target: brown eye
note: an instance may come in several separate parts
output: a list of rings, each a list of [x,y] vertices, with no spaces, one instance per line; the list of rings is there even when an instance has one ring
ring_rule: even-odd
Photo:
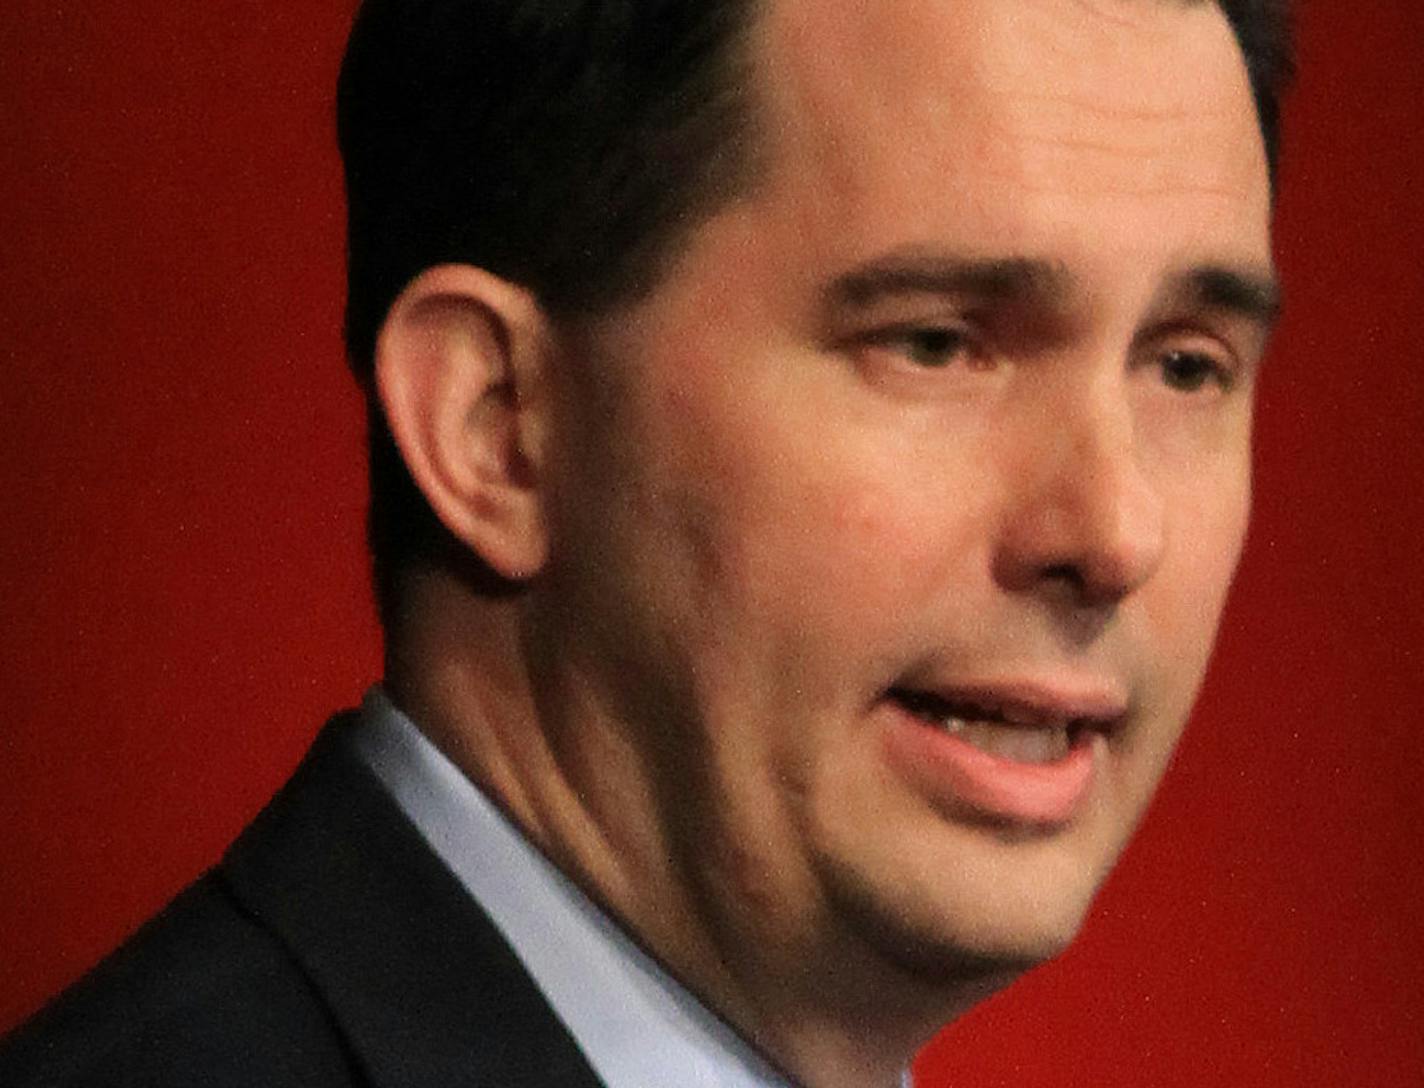
[[[964,357],[971,347],[968,336],[955,327],[926,325],[922,326],[902,326],[881,330],[863,339],[865,343],[897,354],[918,368],[931,369],[945,368]]]
[[[1224,389],[1231,386],[1231,374],[1216,360],[1206,353],[1187,351],[1169,351],[1162,355],[1160,361],[1164,383],[1171,389],[1186,393],[1198,392],[1211,382]]]
[[[905,338],[905,352],[907,357],[918,365],[928,367],[940,367],[949,365],[962,354],[966,346],[965,337],[956,330],[948,328],[926,328],[910,331]]]

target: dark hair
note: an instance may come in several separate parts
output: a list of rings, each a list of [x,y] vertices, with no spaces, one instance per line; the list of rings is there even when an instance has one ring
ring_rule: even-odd
[[[347,346],[353,369],[369,388],[375,339],[389,307],[411,278],[443,262],[474,264],[526,287],[554,319],[596,314],[651,290],[685,234],[748,185],[758,173],[748,43],[759,0],[365,0],[352,30],[338,89],[338,125],[349,199]],[[486,592],[510,588],[450,539],[409,477],[373,397],[369,395],[372,493],[369,532],[382,617],[390,624],[396,571],[416,556],[460,564]],[[1219,0],[1244,52],[1273,174],[1278,149],[1279,94],[1289,68],[1290,46],[1283,0]]]
[[[353,369],[369,390],[372,493],[369,532],[381,616],[390,620],[397,569],[413,558],[456,560],[488,591],[509,587],[455,545],[410,479],[369,388],[376,336],[390,306],[412,277],[446,261],[478,265],[530,290],[554,319],[595,314],[649,290],[682,234],[745,186],[754,168],[748,51],[741,46],[750,31],[755,0],[366,0],[355,19],[338,87],[338,128],[349,196],[347,346]]]
[[[1276,181],[1280,150],[1280,118],[1281,98],[1294,73],[1293,31],[1289,0],[1214,0],[1222,9],[1234,33],[1245,60],[1267,158],[1273,189]]]

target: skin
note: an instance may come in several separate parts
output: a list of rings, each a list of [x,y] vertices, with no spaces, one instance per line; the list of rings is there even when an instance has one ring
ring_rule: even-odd
[[[913,0],[870,7],[809,0],[772,4],[756,37],[768,158],[764,184],[699,227],[654,295],[573,335],[453,271],[439,290],[469,303],[457,343],[467,366],[438,395],[403,377],[406,355],[446,359],[440,335],[405,353],[399,305],[378,371],[394,432],[418,480],[452,531],[501,569],[530,577],[520,597],[480,599],[437,571],[411,577],[409,619],[392,630],[387,686],[434,738],[669,968],[802,1084],[885,1085],[940,1024],[1068,944],[1159,781],[1200,685],[1247,524],[1253,386],[1269,323],[1269,187],[1244,65],[1218,8],[1125,0]],[[1091,791],[1069,821],[1046,828],[972,818],[889,750],[898,723],[883,697],[892,685],[1026,682],[1053,690],[1089,686],[1121,699],[1126,712],[1098,751]],[[456,405],[450,449],[405,423],[441,397]],[[468,447],[486,451],[475,470],[441,468]]]

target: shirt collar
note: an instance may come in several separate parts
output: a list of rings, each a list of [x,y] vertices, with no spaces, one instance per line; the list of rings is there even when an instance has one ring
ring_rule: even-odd
[[[512,822],[377,687],[368,694],[353,740],[358,751],[434,851],[491,918],[608,1088],[644,1088],[651,1084],[676,1084],[690,1088],[791,1088],[789,1082],[634,943],[599,907],[525,839]]]

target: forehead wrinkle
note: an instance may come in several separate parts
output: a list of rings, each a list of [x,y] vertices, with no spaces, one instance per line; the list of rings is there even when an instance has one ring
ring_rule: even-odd
[[[1109,0],[1073,0],[1074,4],[1088,13],[1121,27],[1129,27],[1141,25],[1148,13],[1144,9],[1152,4],[1173,3],[1180,8],[1198,6],[1211,0],[1137,0],[1133,3],[1113,2]]]
[[[996,89],[1002,103],[1010,107],[978,118],[985,133],[983,160],[986,170],[1005,176],[1036,161],[1042,167],[1053,159],[1074,159],[1107,167],[1108,173],[1138,174],[1134,184],[1085,187],[1075,180],[1087,172],[1068,163],[1054,186],[1067,193],[1095,191],[1157,195],[1170,191],[1225,194],[1234,187],[1238,179],[1206,178],[1202,163],[1182,157],[1182,147],[1201,146],[1215,139],[1232,138],[1233,114],[1225,108],[1133,107],[1108,104],[1070,96],[1027,92],[1007,86]],[[1152,184],[1144,174],[1154,163],[1161,164],[1155,175],[1169,169],[1174,177],[1170,185]],[[1041,187],[1025,176],[1024,185],[1031,190]],[[1194,180],[1191,172],[1202,171],[1202,176]]]
[[[1088,13],[1103,19],[1120,27],[1133,27],[1141,25],[1143,16],[1141,12],[1134,13],[1129,10],[1124,10],[1120,4],[1111,10],[1108,4],[1091,0],[1073,0],[1076,6]]]
[[[1095,234],[1075,225],[1105,213],[1142,225],[1133,234],[1147,263],[1159,267],[1152,225],[1179,215],[1201,222],[1196,251],[1229,254],[1263,251],[1268,203],[1264,155],[1246,75],[1230,28],[1215,5],[1204,1],[1184,12],[1168,0],[1142,0],[1144,26],[1125,36],[1149,35],[1147,61],[1106,33],[1081,40],[1107,43],[1095,59],[1078,58],[1064,24],[1089,17],[1069,0],[963,1],[904,0],[875,18],[854,4],[771,3],[756,57],[772,128],[768,147],[776,158],[768,194],[786,241],[816,236],[827,261],[850,262],[905,242],[984,254],[1079,257],[1094,245]],[[1045,58],[1016,34],[1025,22],[1060,38]]]
[[[1218,5],[1207,0],[1075,0],[1022,0],[1016,3],[987,6],[981,40],[985,48],[985,82],[1001,92],[1047,90],[1046,97],[1091,102],[1101,97],[1103,63],[1115,69],[1114,91],[1119,107],[1131,101],[1143,112],[1157,117],[1165,113],[1198,114],[1242,90],[1249,96],[1245,66],[1230,25]],[[1174,53],[1170,69],[1161,68],[1161,57]]]
[[[980,133],[979,161],[986,172],[1012,181],[1029,191],[1056,190],[1063,193],[1155,196],[1175,193],[1229,196],[1250,185],[1249,171],[1259,157],[1251,153],[1258,138],[1255,127],[1228,108],[1207,103],[1194,107],[1092,104],[1081,98],[1037,93],[1026,94],[1007,88],[998,93],[996,107],[975,119]],[[1190,154],[1190,148],[1239,145],[1245,153],[1225,159]]]
[[[1197,103],[1190,106],[1145,106],[1135,107],[1102,102],[1085,96],[1076,96],[1067,92],[1033,92],[1008,82],[985,85],[995,95],[1011,96],[1034,103],[1036,107],[1060,105],[1082,114],[1097,115],[1109,120],[1151,122],[1177,119],[1189,116],[1213,117],[1220,121],[1229,121],[1233,118],[1229,109],[1205,110]]]
[[[958,141],[964,154],[978,153],[989,136],[1068,149],[1165,155],[1213,138],[1258,137],[1246,77],[1229,26],[1214,4],[1142,0],[1141,25],[1129,38],[1145,36],[1172,43],[1193,39],[1168,73],[1158,71],[1154,49],[1137,47],[1084,22],[1064,0],[1024,0],[1020,3],[955,7],[910,0],[896,7],[897,18],[867,19],[851,5],[775,4],[763,55],[763,76],[779,108],[778,142],[789,137],[832,156],[847,130],[870,134],[899,125],[924,134],[914,142]],[[1117,72],[1113,101],[1103,100],[1102,53],[1085,47],[1088,41],[1105,42]],[[1213,20],[1209,32],[1181,36],[1182,7],[1201,8],[1202,18]],[[1149,18],[1163,11],[1174,18]]]
[[[1195,130],[1200,137],[1231,128],[1240,120],[1233,111],[1224,106],[1214,107],[1199,102],[1189,105],[1128,105],[1096,101],[1063,93],[1033,93],[1008,83],[986,88],[1004,109],[985,111],[981,121],[991,129],[1032,141],[1051,141],[1067,146],[1131,150],[1160,150],[1164,144],[1182,140],[1184,130]]]

